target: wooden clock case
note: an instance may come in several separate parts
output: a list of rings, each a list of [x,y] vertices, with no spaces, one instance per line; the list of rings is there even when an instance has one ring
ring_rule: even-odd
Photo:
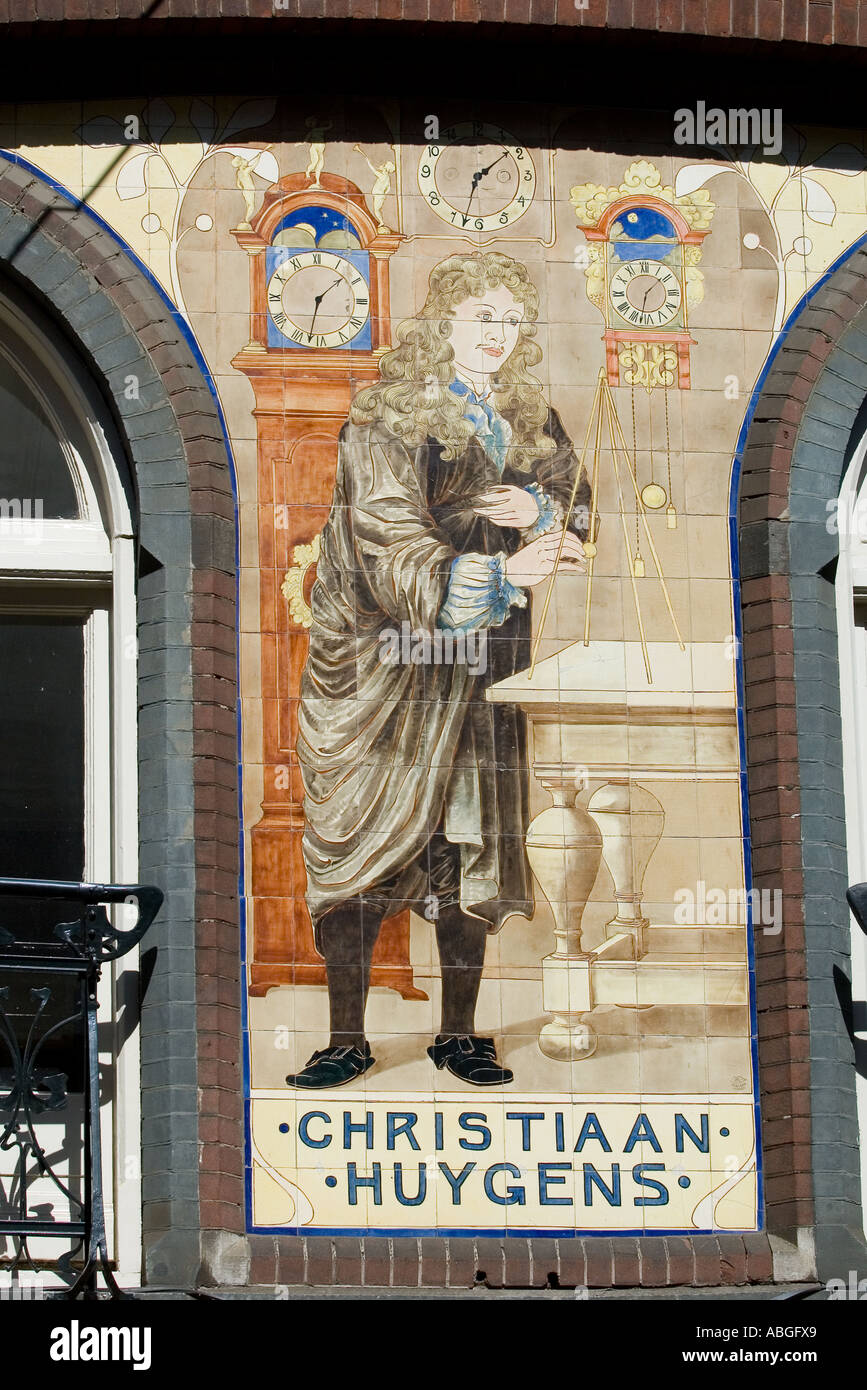
[[[295,548],[310,546],[328,518],[336,472],[338,436],[356,391],[379,379],[379,358],[390,345],[389,260],[402,238],[398,233],[379,230],[358,187],[341,176],[322,173],[316,186],[304,173],[293,173],[271,186],[251,223],[232,232],[250,258],[250,341],[231,363],[248,377],[254,390],[258,467],[258,518],[264,791],[261,819],[251,828],[252,947],[249,970],[249,993],[259,997],[277,985],[326,983],[325,965],[314,946],[311,922],[305,900],[306,877],[302,854],[303,790],[295,749],[300,682],[307,655],[309,618],[295,616],[281,588],[285,575],[295,567],[304,609],[315,575],[314,564],[299,567]],[[370,350],[268,347],[266,251],[284,218],[304,207],[323,207],[345,215],[369,255],[371,339]],[[409,956],[409,911],[385,921],[374,953],[371,983],[396,989],[404,998],[424,999],[428,996],[414,986]]]

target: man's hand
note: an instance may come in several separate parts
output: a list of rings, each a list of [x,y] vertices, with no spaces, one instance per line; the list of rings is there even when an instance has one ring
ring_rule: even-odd
[[[522,488],[511,486],[498,486],[480,496],[479,503],[474,509],[475,513],[488,519],[500,526],[510,526],[522,529],[533,525],[539,518],[539,507],[533,495]]]
[[[550,577],[554,569],[562,532],[557,530],[541,537],[521,549],[506,561],[505,571],[508,581],[517,587],[531,587]],[[560,570],[569,573],[583,573],[586,567],[584,563],[584,550],[581,542],[573,532],[567,531],[559,566]]]

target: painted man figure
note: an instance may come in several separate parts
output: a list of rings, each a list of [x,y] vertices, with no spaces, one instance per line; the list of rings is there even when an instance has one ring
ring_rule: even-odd
[[[321,538],[308,657],[302,684],[297,748],[306,790],[304,852],[316,946],[326,960],[332,1037],[287,1084],[307,1089],[347,1083],[374,1065],[363,1027],[372,953],[382,919],[410,906],[434,918],[443,985],[440,1033],[428,1051],[435,1065],[474,1085],[497,1085],[513,1080],[496,1056],[494,1041],[475,1034],[475,1013],[488,935],[513,914],[532,916],[533,904],[524,840],[529,818],[525,715],[514,706],[487,703],[484,689],[530,665],[530,619],[526,589],[551,575],[578,464],[570,440],[529,369],[542,359],[535,340],[539,297],[525,267],[505,254],[456,254],[435,267],[421,315],[399,325],[397,348],[383,356],[380,382],[359,392],[341,436],[333,508]],[[486,632],[486,670],[464,663],[406,664],[383,658],[383,634],[405,625],[415,634]],[[582,477],[560,567],[581,570],[589,487]]]

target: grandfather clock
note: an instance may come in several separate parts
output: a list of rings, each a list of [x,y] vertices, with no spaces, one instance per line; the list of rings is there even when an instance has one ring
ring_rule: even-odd
[[[301,849],[303,789],[295,749],[300,681],[306,658],[311,617],[309,605],[321,530],[328,516],[336,473],[337,438],[357,389],[379,379],[379,356],[390,345],[389,260],[402,238],[378,226],[356,185],[341,177],[321,172],[315,185],[307,174],[295,173],[270,186],[258,214],[232,232],[249,257],[251,296],[250,342],[233,358],[233,366],[247,375],[254,390],[258,449],[258,492],[264,787],[261,818],[251,831],[253,931],[250,989],[257,996],[280,984],[326,983],[324,963],[316,952],[305,897],[306,878]],[[373,960],[372,984],[393,987],[406,998],[427,998],[413,983],[409,955],[409,912],[385,921]]]

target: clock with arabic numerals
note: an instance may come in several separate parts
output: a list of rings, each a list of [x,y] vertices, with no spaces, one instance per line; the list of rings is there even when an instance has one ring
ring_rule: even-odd
[[[421,196],[438,218],[458,232],[496,234],[514,225],[531,208],[536,192],[536,169],[530,152],[501,126],[478,121],[457,123],[441,131],[441,138],[426,145],[419,158],[417,180]]]

